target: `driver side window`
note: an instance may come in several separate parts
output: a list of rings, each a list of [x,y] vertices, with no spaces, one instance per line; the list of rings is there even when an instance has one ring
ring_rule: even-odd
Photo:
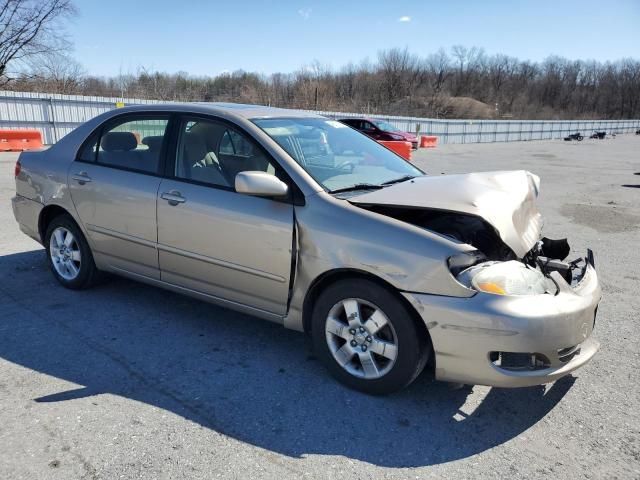
[[[235,176],[241,171],[260,171],[275,174],[275,168],[255,142],[244,134],[239,132],[225,124],[211,120],[197,119],[186,119],[181,123],[175,168],[175,177],[217,186],[233,189],[235,182]]]

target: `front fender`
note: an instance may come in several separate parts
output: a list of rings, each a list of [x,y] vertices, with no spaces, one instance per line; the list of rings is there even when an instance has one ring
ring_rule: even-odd
[[[472,246],[454,242],[420,228],[352,205],[348,201],[336,199],[325,192],[306,197],[306,206],[296,207],[297,251],[289,310],[284,322],[285,326],[298,330],[303,330],[303,312],[305,297],[316,280],[327,273],[337,270],[361,272],[375,276],[399,291],[416,292],[458,297],[470,297],[474,293],[458,283],[450,273],[446,262],[449,257],[461,252],[472,250]]]

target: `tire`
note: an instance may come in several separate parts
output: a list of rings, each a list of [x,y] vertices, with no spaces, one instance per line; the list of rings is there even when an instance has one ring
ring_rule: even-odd
[[[54,276],[64,287],[75,290],[88,288],[94,284],[98,277],[99,272],[96,267],[90,248],[83,234],[73,219],[67,213],[56,217],[48,224],[45,236],[45,248],[48,263]]]
[[[351,388],[370,394],[388,394],[406,387],[421,373],[430,356],[431,345],[418,328],[412,314],[396,294],[372,281],[364,279],[345,279],[330,285],[318,297],[313,307],[312,320],[312,338],[316,354],[326,366],[335,378]]]

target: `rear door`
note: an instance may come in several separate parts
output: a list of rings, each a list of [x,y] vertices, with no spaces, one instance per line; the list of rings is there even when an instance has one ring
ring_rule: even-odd
[[[73,202],[90,239],[96,261],[105,263],[111,268],[159,279],[157,247],[156,200],[161,178],[161,155],[169,119],[166,115],[146,115],[134,114],[123,116],[104,125],[84,146],[77,160],[71,164],[68,181]]]
[[[254,169],[277,175],[278,168],[270,157],[246,134],[224,122],[212,119],[184,117],[178,128],[177,148],[169,156],[175,160],[167,178],[162,181],[158,196],[158,245],[161,276],[163,281],[267,312],[282,315],[286,312],[292,257],[293,225],[293,206],[291,202],[237,194],[233,186],[236,173]]]

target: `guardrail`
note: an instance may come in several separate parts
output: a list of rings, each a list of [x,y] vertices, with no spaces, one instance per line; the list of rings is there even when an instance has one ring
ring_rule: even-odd
[[[640,126],[640,119],[628,120],[568,120],[564,121],[546,120],[450,120],[380,115],[366,115],[362,113],[317,111],[316,113],[332,118],[365,117],[385,120],[403,130],[419,134],[438,137],[438,143],[481,143],[540,140],[562,138],[572,133],[579,131],[587,136],[596,130],[619,134],[635,132]],[[84,96],[21,92],[0,91],[0,129],[36,129],[41,132],[44,144],[52,144],[82,123],[91,118],[122,105],[162,103],[155,100],[90,96]]]

